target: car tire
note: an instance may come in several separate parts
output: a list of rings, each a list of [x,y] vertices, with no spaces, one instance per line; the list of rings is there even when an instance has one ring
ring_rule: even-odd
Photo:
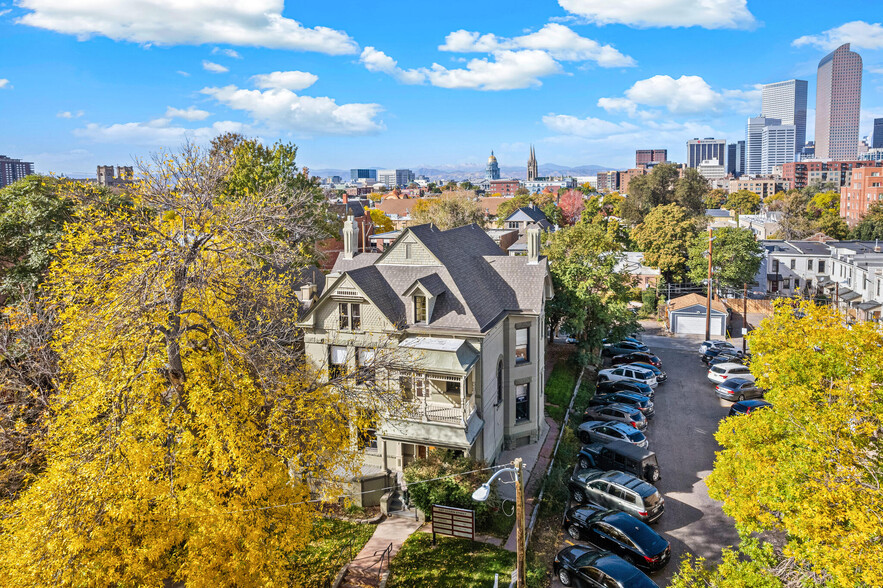
[[[651,465],[647,465],[645,469],[645,479],[650,482],[653,483],[657,482],[660,478],[659,468]]]
[[[581,490],[578,489],[573,491],[572,496],[573,500],[580,504],[586,503],[586,497],[585,493]]]
[[[738,398],[738,401],[742,401],[745,400],[745,396],[744,394],[740,394]]]
[[[588,444],[591,443],[591,438],[587,431],[580,431],[579,433],[579,437],[580,441],[584,444]]]
[[[568,571],[563,568],[559,570],[558,575],[559,580],[563,586],[572,586],[572,580],[570,575]]]
[[[581,469],[587,469],[591,468],[592,465],[587,458],[580,458],[579,463]]]
[[[575,540],[580,540],[581,534],[579,526],[575,524],[571,524],[567,529],[567,532],[570,537]]]

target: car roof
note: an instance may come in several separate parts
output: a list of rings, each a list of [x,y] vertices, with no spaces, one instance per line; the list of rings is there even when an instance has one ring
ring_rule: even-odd
[[[613,428],[618,430],[624,433],[629,434],[633,433],[636,429],[624,423],[617,421],[587,421],[590,423],[598,423],[592,426],[594,427],[605,426]]]
[[[617,470],[604,472],[604,475],[595,477],[598,479],[603,479],[607,481],[613,482],[636,492],[643,497],[649,496],[657,492],[656,488],[650,484],[639,479],[634,476]]]
[[[747,383],[754,383],[749,380],[745,378],[742,378],[736,377],[734,378],[729,378],[724,382],[721,384],[728,384],[733,383],[737,385],[741,385]]]
[[[716,365],[715,367],[724,368],[729,370],[730,369],[739,368],[743,368],[747,367],[742,364],[731,362],[727,362],[725,363],[721,363]]]
[[[651,364],[642,362],[633,362],[629,364],[626,365],[634,365],[645,369],[649,371],[654,371],[660,369],[658,368],[657,368]],[[636,383],[642,384],[644,384],[640,382]]]
[[[650,455],[654,454],[654,452],[648,449],[639,447],[631,443],[624,441],[616,440],[605,444],[605,446],[624,456],[632,458],[639,461]]]
[[[637,414],[641,414],[640,411],[632,406],[620,403],[609,403],[611,404],[599,405],[591,408],[597,409],[599,410],[605,408],[615,408],[631,415]]]

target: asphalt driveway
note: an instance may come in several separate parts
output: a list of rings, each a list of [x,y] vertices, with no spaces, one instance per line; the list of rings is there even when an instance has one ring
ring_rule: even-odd
[[[665,515],[652,527],[672,543],[672,558],[667,567],[651,576],[660,587],[667,586],[678,569],[681,557],[686,553],[702,556],[711,561],[718,561],[722,548],[739,542],[732,519],[723,514],[720,504],[709,498],[704,480],[711,471],[718,446],[713,436],[721,419],[728,414],[730,403],[716,398],[712,385],[706,378],[707,368],[698,358],[699,339],[685,339],[645,334],[640,338],[661,359],[669,380],[656,389],[655,413],[647,432],[651,449],[656,452],[662,476],[656,487],[665,497]],[[552,586],[561,586],[555,578]]]

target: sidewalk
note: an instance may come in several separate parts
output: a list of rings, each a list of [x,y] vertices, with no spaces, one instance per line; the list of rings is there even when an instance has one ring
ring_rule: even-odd
[[[389,556],[390,560],[400,550],[406,539],[420,527],[421,523],[407,518],[397,517],[389,517],[378,524],[373,535],[353,560],[341,584],[341,588],[362,588],[379,586],[380,582],[379,566],[381,553],[391,545]],[[383,571],[388,571],[389,561],[385,559],[383,565]]]

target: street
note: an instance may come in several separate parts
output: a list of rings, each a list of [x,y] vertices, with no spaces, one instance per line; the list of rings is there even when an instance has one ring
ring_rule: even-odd
[[[732,520],[724,514],[719,504],[708,497],[704,479],[711,471],[717,446],[714,435],[720,421],[729,411],[730,402],[718,399],[706,377],[707,369],[697,356],[700,339],[674,338],[644,334],[640,338],[662,361],[662,369],[668,373],[668,381],[656,389],[655,405],[656,413],[647,431],[651,449],[657,454],[662,478],[656,485],[665,498],[665,515],[652,527],[671,542],[672,558],[667,567],[651,576],[660,587],[667,586],[679,567],[681,558],[686,552],[717,562],[723,547],[737,544],[738,538]],[[551,585],[561,586],[556,577]]]

